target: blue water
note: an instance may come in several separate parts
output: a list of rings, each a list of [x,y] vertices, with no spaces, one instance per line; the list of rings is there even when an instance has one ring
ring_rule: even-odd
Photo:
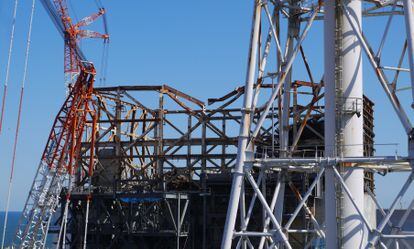
[[[8,222],[6,231],[5,242],[5,248],[6,248],[10,247],[13,239],[15,235],[19,220],[21,212],[9,212],[8,218]],[[3,233],[3,229],[5,214],[5,212],[0,212],[0,240],[1,238]],[[53,242],[51,239],[47,242],[47,248],[52,248]]]
[[[7,231],[6,229],[5,243],[6,247],[10,245],[14,236],[16,232],[17,227],[21,212],[9,212],[8,218]],[[3,233],[4,220],[5,212],[0,212],[0,239]]]

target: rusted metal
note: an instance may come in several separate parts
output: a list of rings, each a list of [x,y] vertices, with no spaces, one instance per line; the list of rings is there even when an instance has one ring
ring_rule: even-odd
[[[206,108],[203,101],[198,100],[169,86],[127,86],[94,88],[90,110],[96,111],[96,121],[93,114],[85,120],[87,136],[83,139],[77,160],[79,169],[75,174],[76,181],[70,196],[69,210],[74,216],[90,204],[90,215],[87,234],[88,247],[94,248],[95,243],[118,231],[105,228],[101,234],[93,233],[94,229],[104,229],[102,224],[107,224],[111,217],[127,221],[131,219],[138,223],[138,215],[131,218],[120,214],[141,208],[148,204],[123,203],[124,198],[157,198],[162,193],[170,193],[176,191],[191,193],[190,201],[199,212],[192,217],[198,217],[200,226],[188,235],[190,240],[199,240],[207,248],[218,247],[221,236],[212,237],[214,233],[220,233],[224,219],[226,202],[221,205],[209,203],[218,199],[230,185],[230,173],[236,161],[237,135],[232,130],[239,125],[242,109],[234,107],[236,100],[245,93],[243,88],[238,88],[220,98],[210,100],[211,107]],[[306,81],[292,81],[291,85],[294,92],[294,99],[304,95],[312,96],[310,103],[294,101],[290,109],[290,120],[297,123],[296,134],[300,141],[308,139],[309,132],[313,132],[313,137],[320,139],[324,134],[310,121],[319,120],[323,117],[323,106],[315,104],[323,98],[323,82],[313,84]],[[259,153],[276,156],[271,150],[265,152],[265,148],[272,148],[278,150],[278,132],[280,104],[274,107],[266,118],[269,122],[260,130],[260,134],[255,141]],[[79,218],[67,232],[83,241],[83,232],[79,233],[77,227],[85,227],[85,217],[79,214]],[[263,82],[260,90],[272,92],[274,86]],[[258,107],[254,112],[253,124],[263,112],[263,108]],[[213,212],[221,212],[221,221],[211,221]],[[128,223],[132,235],[144,227],[132,228],[134,224]],[[104,219],[95,215],[103,209],[108,212]],[[113,246],[120,245],[123,234],[113,241]],[[117,203],[116,212],[109,207],[109,201]],[[139,239],[148,243],[154,243],[148,237]],[[146,203],[164,208],[156,201]],[[275,184],[272,178],[268,178],[265,184]],[[293,180],[294,185],[300,186],[303,181]],[[148,231],[140,230],[143,236],[149,236]],[[303,149],[299,143],[295,153]],[[164,241],[175,236],[169,234]],[[307,132],[305,138],[299,134]],[[81,206],[76,207],[75,202]],[[220,188],[217,181],[221,182]]]

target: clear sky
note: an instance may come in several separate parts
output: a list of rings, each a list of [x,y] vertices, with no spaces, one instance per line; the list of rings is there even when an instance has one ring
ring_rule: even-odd
[[[222,95],[244,83],[252,12],[252,1],[228,0],[192,1],[188,0],[172,1],[102,0],[108,12],[109,31],[111,36],[107,85],[156,84],[168,84],[201,99]],[[29,67],[29,72],[18,151],[12,199],[11,210],[20,210],[24,203],[54,118],[64,100],[65,92],[63,81],[63,42],[39,1],[35,16]],[[19,3],[17,24],[10,83],[10,89],[3,134],[0,137],[0,209],[4,209],[7,190],[7,181],[10,169],[11,154],[16,118],[19,91],[22,75],[27,28],[31,1],[27,0]],[[371,69],[365,59],[364,81],[366,94],[374,100],[376,115],[376,143],[399,143],[397,147],[400,154],[405,155],[406,140],[403,130],[380,88]],[[0,84],[4,83],[12,10],[12,0],[0,1]],[[317,22],[304,46],[318,79],[322,76],[323,57],[322,22]],[[378,180],[377,191],[382,203],[389,204],[393,193],[399,190],[403,176],[394,176],[385,181]],[[397,19],[390,36],[393,45],[387,47],[386,55],[393,63],[398,60],[404,28]],[[87,41],[82,44],[87,57],[99,65],[102,48],[102,41]],[[97,10],[93,0],[72,0],[76,18],[80,18]],[[367,19],[365,25],[367,34],[377,45],[384,21],[377,19]],[[382,146],[377,148],[379,154],[395,154],[395,146]],[[401,94],[407,108],[410,101],[410,91]],[[302,66],[295,73],[295,79],[302,79],[305,75]],[[100,24],[91,27],[101,31]],[[404,87],[409,81],[405,75],[405,82]]]

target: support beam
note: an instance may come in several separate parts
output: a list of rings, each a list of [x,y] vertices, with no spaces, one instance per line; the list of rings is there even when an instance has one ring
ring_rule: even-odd
[[[412,106],[414,109],[414,20],[413,5],[412,0],[404,0],[403,2],[404,6],[404,10],[405,22],[407,38],[408,46],[408,59],[410,67],[410,75],[412,90]]]
[[[237,214],[237,209],[238,209],[244,176],[244,162],[246,158],[246,151],[248,143],[250,127],[251,113],[250,109],[252,105],[253,95],[253,89],[255,81],[256,66],[257,62],[258,43],[260,34],[261,14],[261,2],[255,0],[254,5],[254,11],[253,26],[251,38],[250,50],[248,68],[243,107],[244,107],[240,130],[240,134],[238,142],[238,153],[236,165],[234,171],[232,186],[226,220],[221,248],[224,249],[230,249],[232,245],[233,236]]]

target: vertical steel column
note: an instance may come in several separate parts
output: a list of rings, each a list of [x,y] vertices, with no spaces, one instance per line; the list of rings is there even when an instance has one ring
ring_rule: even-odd
[[[408,57],[410,68],[410,74],[412,89],[412,95],[413,99],[412,106],[414,109],[414,40],[413,42],[414,36],[414,22],[413,5],[412,0],[403,0],[404,6],[405,23],[407,36],[408,53]]]
[[[336,14],[335,1],[325,1],[324,30],[324,45],[325,49],[324,56],[325,75],[324,73],[325,90],[325,157],[336,157],[336,108],[335,97],[336,93],[335,78],[335,44]],[[335,178],[333,170],[327,167],[325,174],[325,191],[324,195],[325,203],[326,247],[328,249],[334,249],[339,247],[338,239],[336,205],[336,199]]]
[[[292,137],[296,137],[297,133],[297,125],[299,120],[298,107],[297,109],[298,103],[298,88],[297,84],[294,84],[293,89],[293,110],[292,108],[293,116],[293,126]]]
[[[289,157],[289,143],[290,119],[291,111],[290,113],[291,95],[292,71],[291,67],[290,70],[286,72],[287,74],[284,84],[282,110],[282,118],[280,122],[280,139],[280,157]],[[291,58],[294,51],[294,43],[296,38],[298,38],[300,30],[300,24],[299,15],[296,14],[297,10],[293,7],[299,7],[299,0],[293,0],[289,3],[292,7],[289,11],[290,16],[288,22],[288,42],[286,50],[286,54],[285,58]],[[282,171],[281,186],[278,197],[276,202],[275,215],[279,222],[282,223],[283,219],[283,215],[285,203],[284,202],[285,192],[286,178],[287,172]],[[284,62],[282,66],[283,67],[287,66]],[[285,69],[281,70],[285,72]]]
[[[203,115],[202,120],[199,121],[202,122],[202,131],[201,158],[202,156],[201,162],[202,170],[201,174],[201,178],[203,197],[202,195],[203,201],[203,225],[202,244],[203,242],[202,248],[205,249],[208,243],[207,240],[207,193],[206,195],[207,189],[207,185],[206,181],[207,175],[207,145],[206,141],[207,131],[207,115]]]
[[[190,115],[188,115],[187,131],[185,132],[188,134],[187,137],[187,167],[189,170],[189,177],[191,177],[191,171],[193,167],[192,165],[191,167],[192,162],[191,158],[192,152],[191,147],[192,149],[191,138],[191,132],[190,132],[192,125],[192,116]]]
[[[142,117],[142,134],[144,134],[146,130],[147,126],[147,111],[145,110],[143,110]],[[141,147],[142,163],[144,165],[146,165],[147,162],[146,157],[146,148],[147,148],[143,143]],[[150,170],[151,169],[147,169],[146,171]],[[145,138],[144,139],[145,141]]]
[[[158,126],[156,127],[158,131],[157,136],[158,134],[157,143],[158,156],[157,163],[157,172],[158,176],[162,176],[163,175],[164,155],[163,150],[164,152],[164,145],[163,147],[164,141],[163,142],[164,134],[163,135],[164,128],[164,99],[164,89],[163,87],[162,91],[159,96],[159,102],[158,119]],[[162,186],[163,190],[165,190],[165,187],[163,183]]]
[[[224,172],[225,172],[226,168],[226,157],[225,159],[226,151],[226,146],[224,142],[221,147],[221,165],[221,171]],[[224,111],[222,114],[222,133],[225,134],[226,134],[226,114]]]
[[[121,142],[122,138],[120,137],[122,136],[121,131],[122,108],[121,97],[122,99],[121,93],[121,89],[118,88],[116,92],[116,101],[115,118],[116,120],[114,121],[116,130],[115,131],[116,135],[115,146],[115,155],[117,159],[118,167],[118,175],[116,176],[116,180],[121,180],[122,178],[122,173],[124,170],[123,165],[123,161],[121,158],[122,151]],[[118,188],[117,184],[116,186],[115,184],[115,188]]]
[[[290,108],[290,99],[291,95],[290,93],[292,77],[292,68],[287,73],[287,75],[284,84],[283,95],[282,114],[282,118],[280,122],[280,139],[279,137],[280,143],[280,151],[281,157],[286,157],[288,153],[287,154],[289,143],[289,130]],[[294,38],[291,34],[290,24],[291,22],[291,17],[289,20],[289,32],[288,30],[289,35],[287,49],[287,54],[286,58],[290,58],[293,52],[294,46],[293,47],[294,42]]]
[[[337,156],[363,156],[363,145],[362,84],[362,59],[361,46],[358,40],[357,35],[352,26],[343,14],[339,4],[345,4],[351,12],[352,20],[357,27],[361,28],[362,13],[360,0],[325,1],[325,113],[325,149],[327,157]],[[328,168],[325,177],[325,207],[326,229],[326,248],[341,248],[348,249],[365,248],[367,232],[360,216],[348,196],[343,195],[341,208],[338,212],[335,190],[335,181],[332,169]],[[351,164],[344,165],[343,178],[353,197],[357,206],[363,211],[364,197],[363,169],[353,169]],[[342,231],[338,231],[338,221],[340,221]]]
[[[237,211],[242,190],[242,185],[244,178],[244,163],[246,156],[246,150],[249,140],[250,127],[251,113],[251,109],[253,97],[253,88],[255,81],[256,68],[257,60],[258,44],[260,32],[261,16],[261,2],[257,0],[254,0],[254,13],[250,47],[248,68],[246,81],[241,123],[238,141],[238,155],[236,164],[233,175],[232,186],[226,220],[221,247],[223,249],[230,249],[232,244],[233,236],[237,215]]]
[[[177,227],[177,235],[176,248],[179,249],[180,249],[180,245],[181,227],[181,195],[179,192],[177,195],[177,223],[176,221]]]
[[[280,134],[280,141],[282,156],[288,156],[289,137],[290,123],[289,125],[290,116],[291,112],[290,111],[291,88],[292,78],[292,67],[287,73],[284,85],[283,100],[282,116]],[[300,22],[299,15],[297,15],[297,10],[299,7],[299,0],[292,0],[290,4],[292,7],[289,12],[288,29],[288,41],[286,53],[288,55],[284,58],[291,58],[294,51],[294,45],[295,39],[299,38],[300,28]],[[281,67],[286,67],[285,63]],[[285,71],[284,69],[281,71]]]

